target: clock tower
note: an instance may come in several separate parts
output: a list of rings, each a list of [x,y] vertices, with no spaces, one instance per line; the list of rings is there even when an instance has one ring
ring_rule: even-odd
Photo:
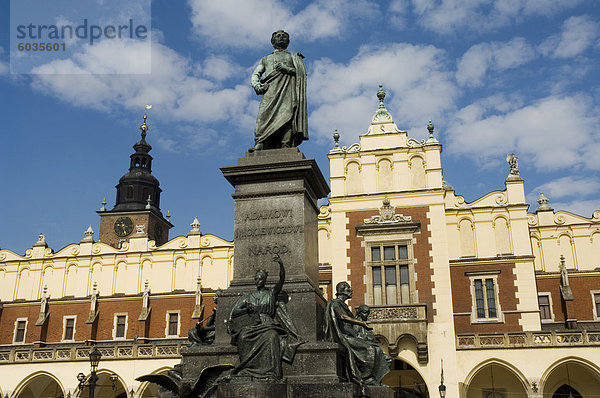
[[[124,242],[128,242],[131,236],[138,234],[147,234],[148,238],[155,241],[158,246],[168,241],[168,231],[173,225],[163,217],[160,208],[160,195],[162,191],[159,185],[159,181],[151,174],[152,157],[149,153],[152,148],[145,140],[148,129],[146,122],[147,117],[145,112],[143,123],[140,127],[142,139],[133,146],[135,151],[130,157],[130,164],[129,171],[121,177],[116,187],[117,191],[115,206],[112,210],[106,210],[105,203],[98,213],[101,218],[99,236],[100,241],[118,248]]]

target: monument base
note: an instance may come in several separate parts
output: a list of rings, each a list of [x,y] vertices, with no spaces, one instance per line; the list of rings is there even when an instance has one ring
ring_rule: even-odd
[[[368,386],[366,390],[366,395],[361,393],[361,389],[358,385],[346,382],[342,383],[292,383],[288,382],[274,383],[258,382],[239,383],[232,382],[220,385],[216,393],[216,398],[242,398],[257,397],[280,398],[367,398],[393,398],[393,391],[387,386]]]
[[[282,362],[283,380],[271,381],[233,375],[219,383],[214,398],[246,398],[257,397],[280,398],[363,398],[388,398],[392,396],[390,388],[385,386],[368,387],[363,391],[347,377],[345,352],[339,344],[325,340],[324,321],[326,302],[319,288],[318,261],[317,219],[319,211],[317,200],[328,195],[329,189],[314,159],[307,159],[296,147],[249,152],[236,165],[221,168],[225,177],[235,188],[234,256],[235,266],[230,286],[219,295],[216,317],[215,339],[213,345],[193,346],[181,350],[182,360],[176,367],[185,383],[196,383],[203,369],[219,364],[235,365],[238,361],[238,348],[231,343],[227,328],[231,309],[242,296],[256,289],[254,278],[258,269],[266,269],[269,273],[267,283],[270,287],[280,271],[273,259],[274,254],[279,255],[285,266],[285,283],[282,288],[288,297],[286,308],[303,343],[298,348],[292,363]]]

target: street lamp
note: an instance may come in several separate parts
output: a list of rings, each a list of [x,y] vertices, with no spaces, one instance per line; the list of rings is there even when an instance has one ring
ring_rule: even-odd
[[[90,364],[90,376],[88,380],[87,386],[89,387],[89,398],[94,398],[94,393],[98,377],[96,373],[101,357],[102,356],[99,350],[95,347],[89,354]],[[79,383],[78,387],[81,392],[86,386],[85,382],[86,378],[83,373],[80,373],[76,376]]]
[[[444,384],[443,365],[443,359],[441,362],[441,379],[440,384],[438,389],[439,389],[440,398],[445,398],[446,394],[446,387]]]

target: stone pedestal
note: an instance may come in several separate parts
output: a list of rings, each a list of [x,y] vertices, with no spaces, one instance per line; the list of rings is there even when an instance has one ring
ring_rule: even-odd
[[[194,382],[205,367],[217,364],[235,364],[238,358],[237,348],[231,344],[227,328],[227,322],[233,304],[244,294],[256,289],[254,278],[257,269],[266,269],[269,274],[267,284],[271,286],[278,279],[279,265],[272,260],[274,254],[279,254],[285,266],[286,277],[283,289],[291,297],[286,307],[300,335],[306,342],[298,348],[293,363],[283,363],[283,380],[270,382],[234,376],[230,382],[219,385],[216,396],[220,398],[264,397],[306,398],[311,397],[344,398],[361,396],[360,387],[347,380],[344,353],[338,344],[324,341],[324,311],[326,303],[318,287],[318,199],[329,194],[329,188],[314,159],[308,159],[296,148],[288,148],[248,152],[244,158],[239,158],[237,166],[221,167],[224,177],[235,187],[234,258],[234,272],[230,287],[219,296],[214,344],[182,349],[182,363],[176,367],[182,374],[185,381]],[[390,389],[386,387],[368,387],[371,398],[390,398]]]
[[[220,168],[224,176],[236,189],[233,195],[235,202],[234,241],[234,272],[230,287],[220,296],[215,343],[229,343],[225,321],[228,317],[230,309],[240,295],[255,289],[253,277],[258,269],[265,269],[269,272],[268,285],[277,280],[279,266],[272,259],[274,254],[280,254],[286,270],[286,281],[283,288],[290,296],[288,310],[304,340],[315,342],[323,339],[323,318],[325,302],[318,287],[318,234],[317,217],[319,213],[317,200],[329,194],[329,188],[314,159],[306,159],[297,147],[249,152],[238,160],[238,165]]]

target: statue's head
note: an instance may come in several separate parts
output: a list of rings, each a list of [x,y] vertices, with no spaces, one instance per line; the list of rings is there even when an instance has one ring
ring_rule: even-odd
[[[272,33],[271,42],[272,44],[275,49],[286,49],[288,46],[290,41],[289,34],[283,30],[278,30],[278,31]]]
[[[347,282],[343,281],[339,282],[336,286],[336,296],[344,295],[348,298],[352,298],[352,290],[350,286]]]
[[[357,317],[364,321],[366,321],[368,319],[370,312],[370,308],[369,306],[365,304],[362,304],[357,307],[356,312]]]
[[[260,269],[256,271],[254,279],[255,283],[257,287],[264,287],[268,276],[268,272],[264,269]]]

